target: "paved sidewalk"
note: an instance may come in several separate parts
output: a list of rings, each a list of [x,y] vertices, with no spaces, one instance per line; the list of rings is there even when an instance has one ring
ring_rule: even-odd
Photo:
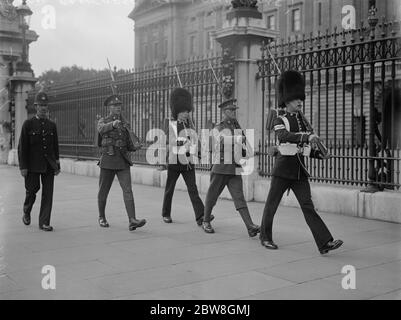
[[[300,210],[280,207],[275,222],[275,240],[280,247],[280,251],[268,251],[260,245],[258,239],[250,239],[231,201],[219,201],[214,212],[216,219],[213,224],[216,230],[214,235],[205,234],[195,223],[191,205],[187,193],[175,192],[173,208],[174,223],[170,225],[162,223],[160,215],[163,189],[134,185],[134,193],[139,217],[148,219],[148,223],[145,227],[132,233],[128,232],[128,225],[121,192],[116,180],[110,193],[107,211],[111,229],[100,229],[97,224],[97,179],[63,174],[57,178],[52,219],[55,233],[40,232],[37,225],[40,193],[32,214],[32,225],[26,228],[21,222],[21,211],[24,194],[23,181],[16,168],[0,166],[0,299],[178,299],[384,299],[401,299],[401,225],[323,213],[320,214],[336,238],[341,238],[346,242],[341,249],[326,256],[320,256]],[[42,268],[47,265],[56,267],[56,290],[42,290]],[[356,269],[356,290],[344,290],[341,285],[344,275],[340,272],[345,265],[353,265]],[[264,204],[248,203],[255,222],[260,222]]]

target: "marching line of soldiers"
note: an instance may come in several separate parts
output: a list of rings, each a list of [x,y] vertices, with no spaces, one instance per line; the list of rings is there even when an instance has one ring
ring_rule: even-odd
[[[237,135],[238,131],[242,130],[236,116],[236,99],[228,100],[219,105],[224,119],[213,128],[212,148],[217,148],[213,155],[209,187],[204,205],[199,195],[196,179],[192,148],[197,149],[189,133],[195,129],[190,113],[194,111],[193,98],[189,91],[183,88],[174,89],[170,97],[171,119],[166,122],[166,129],[174,134],[169,136],[169,144],[168,152],[167,179],[162,208],[162,220],[168,224],[173,223],[171,212],[172,201],[176,183],[181,174],[184,178],[195,215],[195,222],[208,234],[216,233],[210,222],[215,218],[211,213],[221,193],[227,187],[232,197],[236,209],[244,222],[248,235],[255,238],[259,233],[260,244],[268,249],[277,250],[278,246],[274,243],[272,235],[273,219],[284,193],[292,189],[299,202],[306,221],[312,233],[321,254],[325,254],[340,247],[344,242],[334,239],[314,207],[304,157],[309,156],[324,160],[328,157],[310,146],[319,143],[320,138],[307,130],[300,114],[305,95],[305,84],[302,75],[296,71],[287,71],[282,74],[278,82],[278,96],[280,115],[274,120],[273,127],[279,142],[274,155],[276,159],[269,192],[263,214],[261,226],[256,225],[252,219],[244,195],[241,168],[235,154],[230,154],[231,163],[226,161],[227,154],[240,150],[242,159],[253,155],[248,154],[249,147],[245,135]],[[36,116],[24,123],[18,148],[21,173],[25,180],[26,198],[23,209],[23,223],[28,226],[32,220],[30,214],[42,179],[42,201],[40,210],[39,225],[40,229],[46,231],[54,231],[50,224],[50,217],[53,197],[54,177],[60,173],[60,166],[56,123],[48,119],[48,96],[41,91],[35,98]],[[110,114],[98,121],[98,145],[101,150],[98,201],[99,218],[98,223],[103,228],[110,227],[105,215],[107,198],[115,176],[119,180],[128,217],[130,232],[142,227],[146,224],[146,219],[137,219],[130,170],[132,163],[129,153],[137,151],[137,147],[133,142],[129,124],[122,115],[122,101],[118,95],[114,94],[106,99],[105,106],[109,108]],[[225,150],[228,140],[232,144]]]

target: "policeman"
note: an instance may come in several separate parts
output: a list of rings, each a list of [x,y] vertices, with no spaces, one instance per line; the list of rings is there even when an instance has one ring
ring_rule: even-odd
[[[340,247],[344,243],[340,240],[334,240],[327,227],[317,213],[312,202],[310,185],[308,179],[309,175],[305,164],[304,155],[320,159],[324,159],[324,155],[318,150],[311,150],[310,143],[314,144],[319,143],[319,137],[306,131],[306,125],[302,118],[301,113],[302,103],[305,99],[305,84],[303,76],[298,71],[288,71],[283,73],[278,82],[278,94],[279,108],[282,109],[281,115],[274,120],[273,125],[280,144],[274,168],[272,174],[272,178],[269,193],[264,210],[260,236],[261,244],[268,249],[277,250],[278,246],[273,242],[272,233],[273,219],[285,191],[291,189],[297,198],[305,217],[307,223],[312,232],[316,243],[321,254],[325,254]]]
[[[99,164],[101,169],[100,176],[98,197],[99,219],[99,225],[104,228],[108,228],[109,224],[106,219],[105,212],[107,198],[115,176],[117,175],[123,194],[124,201],[129,220],[129,230],[133,231],[145,225],[147,220],[137,220],[136,217],[135,205],[132,188],[130,168],[133,164],[130,158],[129,152],[136,151],[133,141],[130,137],[129,126],[128,122],[122,117],[121,113],[122,103],[118,95],[112,95],[105,100],[104,105],[109,108],[110,112],[109,116],[100,119],[98,123],[99,143],[101,150],[101,157]]]
[[[183,88],[177,88],[172,91],[170,98],[171,118],[168,122],[169,140],[169,149],[167,178],[162,209],[162,215],[164,223],[172,223],[171,213],[172,201],[177,180],[182,175],[188,189],[188,193],[190,197],[195,215],[195,219],[198,225],[202,226],[204,211],[204,205],[200,197],[196,183],[195,166],[194,167],[195,160],[193,156],[197,148],[197,143],[193,134],[195,128],[189,113],[193,111],[193,101],[191,93],[187,90]]]
[[[48,119],[49,110],[48,105],[48,98],[47,94],[43,92],[39,92],[36,96],[34,102],[36,110],[36,115],[32,118],[25,121],[23,125],[19,141],[18,149],[19,165],[21,174],[25,179],[26,196],[23,208],[23,223],[28,226],[31,222],[31,211],[35,201],[36,195],[40,188],[40,181],[42,181],[42,195],[39,219],[39,228],[44,231],[50,232],[54,230],[50,225],[51,213],[53,200],[54,180],[54,176],[60,174],[59,148],[56,124]]]
[[[206,233],[215,233],[211,225],[211,212],[224,188],[227,186],[232,197],[237,211],[239,212],[250,237],[255,237],[260,231],[260,227],[253,223],[244,197],[241,165],[237,163],[239,159],[232,151],[239,150],[241,151],[240,159],[245,155],[244,145],[245,139],[243,135],[235,135],[237,130],[242,130],[236,118],[236,111],[238,108],[236,105],[236,99],[229,99],[218,106],[222,110],[223,116],[223,121],[216,126],[213,131],[213,141],[212,145],[214,149],[213,156],[213,166],[211,172],[211,179],[209,188],[206,197],[204,221],[202,227]]]

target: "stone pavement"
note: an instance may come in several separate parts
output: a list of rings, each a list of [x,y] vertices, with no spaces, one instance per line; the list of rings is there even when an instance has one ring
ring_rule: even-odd
[[[15,167],[0,166],[0,299],[147,299],[151,300],[230,299],[401,299],[401,225],[324,213],[320,214],[336,238],[341,238],[346,242],[341,249],[326,256],[320,256],[300,210],[280,207],[275,222],[275,240],[280,247],[280,251],[269,251],[260,246],[258,239],[250,239],[231,201],[219,201],[214,212],[216,219],[213,224],[216,230],[214,235],[205,234],[194,222],[194,216],[188,195],[183,192],[176,192],[173,207],[173,224],[169,225],[162,223],[160,215],[163,189],[134,185],[134,191],[139,218],[147,218],[149,224],[133,233],[129,232],[121,193],[116,180],[109,196],[108,215],[111,229],[100,229],[97,224],[97,207],[96,203],[97,179],[63,174],[57,178],[52,219],[55,233],[45,233],[38,230],[37,224],[39,202],[35,205],[32,215],[32,225],[26,228],[21,221],[21,210],[24,194],[23,181]],[[341,285],[344,275],[340,272],[346,264],[356,267],[356,290],[344,290]],[[43,277],[42,268],[47,265],[55,266],[56,272],[56,290],[43,290],[41,285]],[[248,203],[255,221],[260,222],[264,204]]]

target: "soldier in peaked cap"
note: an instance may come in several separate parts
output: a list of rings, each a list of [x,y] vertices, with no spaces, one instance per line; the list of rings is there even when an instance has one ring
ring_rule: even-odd
[[[241,174],[241,165],[237,164],[233,152],[229,156],[224,150],[228,139],[231,146],[227,149],[231,152],[237,149],[241,152],[241,158],[246,156],[245,144],[246,142],[243,135],[235,136],[235,130],[240,130],[241,128],[236,118],[236,111],[238,108],[236,105],[236,99],[229,99],[218,106],[222,110],[223,116],[223,121],[216,126],[213,131],[213,141],[212,146],[214,149],[213,166],[211,172],[211,176],[210,185],[207,194],[205,204],[205,214],[203,228],[206,233],[215,233],[211,225],[211,213],[216,203],[218,198],[226,186],[227,186],[232,197],[237,211],[238,211],[246,227],[250,237],[255,237],[260,231],[260,227],[254,224],[250,215],[248,207],[244,196],[243,187],[243,182]],[[231,159],[225,159],[228,155]],[[236,148],[236,143],[240,148]]]
[[[172,201],[177,180],[182,175],[186,184],[195,215],[195,219],[198,225],[202,226],[204,211],[204,205],[200,197],[196,183],[196,179],[194,162],[194,155],[197,149],[197,143],[191,133],[194,132],[195,128],[189,113],[193,111],[193,101],[191,93],[187,90],[183,88],[177,88],[172,91],[170,98],[171,119],[166,121],[165,129],[169,132],[168,137],[168,155],[167,178],[162,209],[162,215],[164,223],[172,223],[171,213]]]
[[[40,181],[42,181],[42,195],[39,219],[39,228],[44,231],[54,231],[50,224],[51,214],[53,199],[54,181],[54,177],[60,173],[59,149],[57,130],[56,124],[48,118],[49,111],[48,104],[49,100],[47,94],[43,92],[39,92],[35,97],[34,103],[36,110],[36,115],[32,118],[25,121],[23,125],[19,141],[18,149],[19,165],[21,173],[25,180],[26,197],[23,208],[23,223],[28,226],[31,222],[31,211],[35,201],[37,192],[40,190]]]
[[[272,233],[273,219],[285,191],[291,189],[297,198],[304,214],[305,219],[313,235],[318,248],[321,254],[325,254],[340,247],[344,243],[340,240],[334,240],[329,230],[315,210],[311,195],[310,185],[308,180],[309,174],[306,168],[304,157],[308,156],[320,159],[325,159],[319,150],[311,150],[310,144],[315,142],[320,138],[310,132],[307,132],[307,127],[300,114],[303,103],[305,99],[305,82],[303,77],[299,72],[291,70],[283,73],[279,79],[277,88],[278,90],[278,99],[279,107],[282,111],[281,115],[274,120],[273,125],[275,132],[280,144],[272,175],[270,189],[264,210],[260,236],[261,244],[268,249],[277,250],[278,246],[273,242]]]
[[[106,219],[105,212],[107,198],[115,176],[117,175],[123,194],[124,201],[129,221],[129,230],[133,231],[145,225],[147,220],[138,220],[136,217],[136,212],[132,186],[130,168],[133,164],[128,153],[136,150],[130,135],[128,122],[122,117],[121,113],[122,101],[118,95],[112,95],[105,100],[104,105],[109,108],[110,113],[107,117],[99,119],[98,126],[99,139],[98,143],[101,148],[101,157],[99,164],[101,170],[100,174],[98,198],[99,218],[99,225],[104,228],[108,228],[109,225]]]

